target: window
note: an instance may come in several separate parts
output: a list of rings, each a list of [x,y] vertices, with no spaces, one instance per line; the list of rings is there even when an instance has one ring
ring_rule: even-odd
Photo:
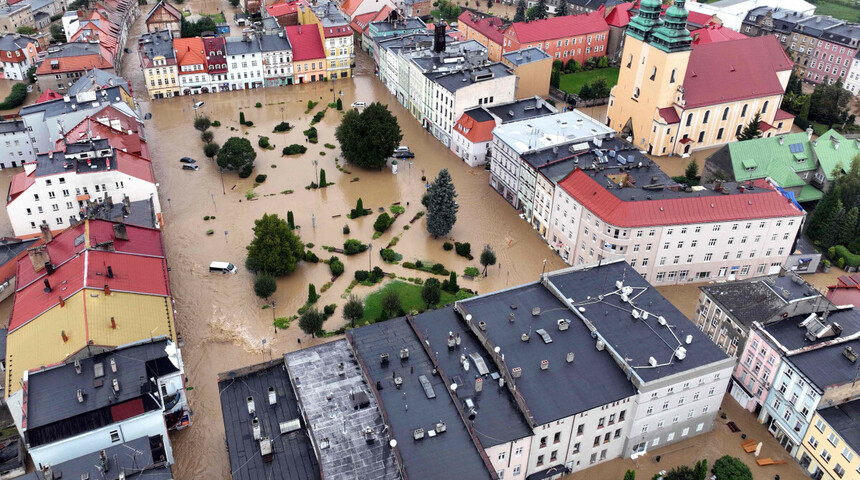
[[[656,66],[654,67],[652,67],[652,73],[650,77],[650,80],[654,81],[656,77],[657,70]]]
[[[826,449],[822,449],[821,454],[821,458],[825,460],[825,462],[827,462],[829,463],[831,459],[831,455]]]
[[[727,120],[728,115],[730,110],[727,106],[724,110],[722,117],[723,122],[724,121]]]
[[[845,470],[841,465],[837,463],[834,468],[834,471],[839,478],[843,478],[844,474],[845,474]]]
[[[837,436],[833,433],[830,433],[828,437],[828,441],[834,446],[836,446],[839,444],[839,440]]]
[[[507,458],[506,457],[507,452],[503,451],[498,454],[498,459],[499,461],[503,461]]]
[[[543,448],[547,446],[547,437],[542,437],[540,440],[539,448]]]
[[[854,456],[853,452],[847,447],[847,446],[843,448],[842,455],[846,460],[850,462],[852,461]]]
[[[687,127],[690,127],[692,123],[693,118],[693,114],[691,113],[692,114],[688,114],[686,124]]]
[[[811,436],[810,436],[808,440],[808,442],[813,448],[817,448],[817,447],[819,444],[816,438]]]
[[[742,108],[741,115],[739,116],[744,117],[745,117],[747,112],[748,105],[746,103]]]
[[[707,124],[709,119],[710,111],[705,111],[702,123],[705,124]]]
[[[519,475],[521,471],[521,467],[520,465],[516,465],[513,469],[513,475]]]
[[[542,466],[544,463],[544,455],[540,455],[537,457],[537,461],[536,465],[538,466]]]
[[[560,437],[561,433],[560,432],[556,432],[554,435],[553,443],[555,444],[560,443],[561,438]]]
[[[118,430],[115,430],[110,432],[110,438],[112,443],[118,442],[120,440],[120,436],[119,435]]]
[[[671,70],[670,83],[675,83],[676,69]]]

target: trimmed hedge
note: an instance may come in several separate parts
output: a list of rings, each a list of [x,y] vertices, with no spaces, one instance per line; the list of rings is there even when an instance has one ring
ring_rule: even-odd
[[[837,245],[828,249],[828,253],[832,260],[833,260],[842,268],[840,260],[843,260],[845,265],[855,268],[860,267],[860,255],[853,254],[848,248],[842,245]]]

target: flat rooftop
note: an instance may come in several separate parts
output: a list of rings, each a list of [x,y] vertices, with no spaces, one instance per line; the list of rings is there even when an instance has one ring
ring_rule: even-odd
[[[528,47],[519,50],[506,53],[503,56],[507,61],[516,66],[527,64],[550,58],[550,55],[545,52],[541,49],[536,47]]]
[[[494,130],[494,135],[504,142],[519,154],[551,147],[575,141],[584,141],[599,135],[608,137],[614,135],[613,130],[592,118],[577,110],[569,111],[501,125]]]
[[[539,97],[534,97],[520,100],[510,103],[495,106],[485,107],[488,110],[501,119],[503,124],[522,120],[526,120],[552,114],[558,112],[555,108],[551,106]]]
[[[397,448],[406,473],[411,480],[438,479],[442,470],[456,473],[457,478],[480,479],[492,478],[482,457],[454,403],[442,378],[433,372],[434,365],[406,318],[398,318],[347,331],[347,335],[362,363],[369,380],[375,384],[391,434],[397,442]],[[415,431],[420,428],[424,433],[423,439],[414,439]],[[408,359],[402,360],[400,355],[401,349],[408,349]],[[381,354],[388,354],[388,362],[382,363]],[[394,382],[399,378],[403,382],[398,389]],[[437,433],[438,424],[445,424],[441,432]]]
[[[353,479],[380,480],[396,480],[400,478],[394,453],[388,443],[389,439],[374,396],[363,378],[361,369],[346,340],[342,339],[286,354],[284,358],[305,416],[310,426],[310,432],[320,449],[320,460],[322,475],[328,480],[349,480]]]
[[[273,361],[219,374],[218,385],[226,436],[227,447],[233,480],[309,480],[321,478],[319,467],[310,438],[301,421],[297,399],[286,370],[283,358]],[[268,463],[262,459],[260,442],[254,439],[251,421],[258,418],[262,438],[272,439],[272,459]],[[286,422],[299,423],[296,429],[281,435],[280,424]],[[269,399],[270,387],[275,395],[276,403],[271,405]],[[254,414],[249,413],[248,398],[253,398]]]
[[[636,391],[607,351],[598,351],[588,329],[549,290],[539,283],[531,283],[492,294],[472,298],[458,303],[466,315],[471,315],[473,323],[486,322],[486,336],[493,345],[499,347],[509,371],[514,368],[521,368],[521,376],[515,379],[516,389],[522,396],[534,420],[532,427],[548,423],[635,395]],[[558,328],[558,320],[569,320],[568,329],[563,331]],[[540,336],[537,329],[543,329],[551,340],[548,344]],[[566,362],[566,356],[571,352],[575,354],[574,362]],[[546,370],[540,369],[543,359],[550,363]],[[530,337],[527,342],[522,340],[523,333]],[[534,309],[539,309],[539,314],[533,315]]]
[[[499,387],[499,371],[493,360],[475,336],[451,308],[441,308],[418,315],[414,320],[422,341],[428,343],[436,358],[437,365],[451,381],[457,384],[456,396],[462,403],[464,410],[468,410],[465,404],[467,397],[471,399],[476,409],[476,416],[473,422],[473,428],[481,444],[485,449],[508,442],[532,436],[532,432],[523,414],[519,411],[509,390],[506,386]],[[448,348],[449,331],[460,338],[460,344],[454,348]],[[465,370],[460,360],[462,354],[469,360],[469,370]],[[476,392],[476,381],[481,380],[481,392]],[[483,365],[487,368],[486,372],[481,372]]]
[[[480,83],[513,76],[514,74],[504,65],[500,63],[495,63],[489,65],[465,69],[448,73],[440,76],[436,76],[432,73],[424,74],[429,76],[442,87],[451,92],[455,92],[463,88]]]
[[[794,350],[826,342],[834,339],[834,337],[824,337],[814,340],[810,340],[806,337],[808,330],[798,325],[810,316],[805,314],[791,317],[784,320],[765,325],[763,329],[789,350]],[[825,319],[823,314],[824,308],[820,309],[818,317],[825,324],[837,323],[842,329],[840,337],[845,337],[860,332],[860,310],[852,307],[830,311]]]
[[[795,274],[789,273],[784,276],[775,275],[739,281],[707,285],[699,287],[723,310],[731,314],[741,324],[748,327],[755,321],[764,323],[783,310],[786,305],[799,299],[810,297],[821,297],[822,309],[826,308],[831,303],[815,289]]]
[[[547,280],[593,324],[602,339],[621,356],[643,382],[649,382],[724,360],[730,361],[729,357],[661,294],[625,262],[618,261],[595,267],[549,273]],[[687,353],[683,359],[676,358],[679,347],[683,347]],[[625,295],[632,304],[622,300],[624,286],[631,292]],[[657,361],[657,367],[653,368],[648,364],[651,356]],[[639,314],[639,319],[633,316],[634,307]],[[589,338],[592,351],[595,343]],[[648,318],[644,318],[642,312],[648,312]],[[623,287],[617,287],[619,281]]]

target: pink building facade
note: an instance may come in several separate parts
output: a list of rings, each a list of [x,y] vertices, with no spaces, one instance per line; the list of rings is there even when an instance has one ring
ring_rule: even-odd
[[[744,350],[739,357],[739,361],[735,369],[730,387],[730,395],[743,407],[749,411],[758,413],[766,400],[769,389],[782,361],[781,352],[775,348],[765,339],[767,335],[756,321],[750,330]]]

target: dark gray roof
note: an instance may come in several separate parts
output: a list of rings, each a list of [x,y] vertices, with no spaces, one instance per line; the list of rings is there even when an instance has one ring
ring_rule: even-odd
[[[324,441],[328,442],[329,447],[320,450],[320,462],[323,476],[328,480],[396,480],[400,478],[399,471],[394,454],[388,444],[390,439],[385,433],[385,427],[374,396],[363,378],[361,369],[346,340],[342,339],[301,350],[285,355],[285,360],[311,433],[317,445]],[[372,441],[367,441],[365,432],[367,428],[372,428]]]
[[[94,55],[100,55],[100,45],[96,43],[78,42],[71,42],[56,46],[52,46],[49,50],[45,61],[55,58],[73,57],[77,56]]]
[[[844,21],[828,16],[820,15],[816,15],[814,16],[805,18],[797,22],[797,27],[799,31],[807,35],[817,37],[821,37],[826,29],[838,25]]]
[[[843,440],[856,452],[860,452],[860,399],[835,406],[818,410],[818,413]]]
[[[21,117],[38,112],[43,112],[45,118],[49,118],[76,111],[100,110],[109,105],[114,105],[120,103],[122,98],[121,92],[125,88],[121,86],[115,86],[100,91],[95,102],[90,98],[79,102],[76,96],[70,96],[68,102],[64,98],[28,105],[22,108],[19,113]]]
[[[531,283],[504,291],[462,301],[460,305],[475,323],[486,322],[486,334],[490,341],[499,348],[509,371],[516,367],[522,368],[522,376],[515,380],[517,391],[521,394],[537,425],[541,425],[623,399],[635,394],[635,389],[612,359],[608,351],[598,351],[588,329],[549,290],[539,283]],[[552,343],[545,343],[535,331],[543,328],[552,339]],[[559,319],[570,320],[569,328],[562,332],[556,327]],[[566,355],[572,351],[575,355],[574,363],[566,363]],[[549,369],[541,370],[540,365],[543,360],[549,361]],[[529,342],[522,342],[521,335],[530,334]],[[534,308],[539,308],[541,313],[536,316],[531,315]],[[514,323],[508,318],[514,314]]]
[[[481,345],[478,340],[452,309],[442,308],[416,316],[414,320],[422,340],[429,343],[429,348],[435,353],[437,365],[450,380],[457,383],[457,397],[461,399],[472,398],[477,410],[477,414],[473,423],[474,430],[481,444],[485,449],[511,441],[528,437],[533,435],[523,415],[518,409],[507,387],[498,387],[498,370],[491,357]],[[489,369],[489,373],[481,375],[472,359],[469,371],[464,371],[459,355],[478,354]],[[446,347],[450,331],[459,336],[461,342],[459,347],[452,349]],[[475,392],[475,384],[477,377],[482,379],[482,392]]]
[[[483,107],[476,107],[465,111],[464,113],[476,121],[480,123],[490,121],[494,121],[493,116]]]
[[[93,452],[56,465],[52,465],[53,477],[73,480],[85,478],[94,479],[117,479],[120,471],[124,472],[127,479],[156,480],[172,480],[173,476],[170,466],[159,459],[154,459],[154,455],[163,455],[163,446],[159,447],[158,443],[163,441],[160,436],[151,438],[141,437],[121,444],[113,445],[104,449],[107,459],[108,471],[103,473],[100,467],[100,451]],[[40,470],[18,478],[22,480],[48,480]]]
[[[549,58],[551,56],[538,47],[528,47],[519,50],[506,53],[503,55],[506,60],[517,66],[535,62]]]
[[[447,386],[440,376],[433,373],[433,363],[423,348],[421,342],[405,318],[398,318],[348,331],[348,338],[363,363],[370,381],[375,383],[379,394],[391,433],[396,441],[403,467],[411,480],[438,479],[441,471],[456,472],[456,477],[472,479],[492,478],[451,397]],[[436,398],[428,398],[420,380],[422,376],[429,382]],[[432,437],[426,433],[423,439],[413,440],[413,432],[418,428],[434,432]],[[404,348],[409,348],[409,360],[401,361],[398,353]],[[443,432],[435,435],[435,424],[442,421],[447,429]],[[402,377],[402,388],[395,388],[394,376]],[[390,361],[383,365],[380,360],[380,354],[389,354]]]
[[[763,6],[750,10],[742,23],[755,23],[759,21],[761,17],[767,14],[768,10],[773,10],[772,16],[774,27],[774,31],[786,34],[790,33],[798,22],[806,17],[800,15],[798,12],[776,8],[775,10],[767,6]]]
[[[860,340],[854,340],[845,343],[833,345],[791,356],[786,359],[822,390],[830,387],[852,382],[857,379],[858,366],[843,355],[845,347],[851,347],[854,352],[860,352]]]
[[[374,42],[378,44],[382,48],[395,50],[406,47],[421,48],[429,48],[433,46],[434,36],[432,33],[411,33],[409,34],[397,35],[386,37],[379,36],[374,38]],[[455,40],[449,36],[447,40],[452,41]]]
[[[228,452],[233,480],[308,480],[320,478],[320,469],[309,437],[304,427],[286,434],[280,434],[279,424],[300,418],[298,403],[285,368],[284,359],[280,358],[272,362],[256,365],[239,370],[220,374],[218,383]],[[259,420],[262,436],[271,438],[273,442],[273,458],[271,462],[264,462],[259,444],[253,437],[251,421],[255,416]],[[269,388],[274,388],[277,400],[275,405],[270,405],[268,399]],[[248,414],[247,397],[254,398],[255,415]]]
[[[586,309],[582,314],[596,327],[598,334],[619,354],[645,383],[725,360],[729,357],[662,295],[625,262],[614,262],[597,267],[567,272],[549,274],[548,279],[561,293],[566,298],[571,299],[576,307]],[[623,301],[615,284],[620,281],[626,287],[632,287],[633,291],[629,296],[638,308],[649,313],[648,319],[637,319],[632,316],[630,306]],[[673,354],[682,345],[686,350],[686,357],[682,360],[674,359]],[[649,357],[654,357],[659,365],[670,364],[648,369]],[[660,317],[665,318],[666,326],[660,324]],[[691,343],[686,343],[687,336],[691,336]],[[594,349],[594,341],[589,344]]]
[[[0,266],[4,265],[8,262],[13,260],[21,253],[31,246],[36,240],[36,238],[26,239],[4,237],[0,239]],[[7,280],[0,278],[0,282]]]
[[[822,36],[823,39],[843,45],[850,46],[853,42],[856,47],[856,42],[860,37],[860,25],[849,23],[843,23],[826,30]]]
[[[259,37],[261,51],[266,52],[291,50],[292,48],[289,40],[285,34],[283,37],[278,34],[264,34]]]
[[[0,122],[0,134],[22,132],[26,131],[27,127],[22,120],[18,119],[19,120],[14,120],[4,121]]]
[[[128,212],[123,212],[123,203],[114,203],[109,207],[105,202],[93,202],[85,208],[83,215],[88,218],[93,219],[100,219],[115,222],[119,222],[152,228],[156,228],[156,222],[154,206],[152,199],[147,199],[143,200],[130,202]]]
[[[826,337],[812,342],[806,338],[807,329],[798,327],[799,323],[806,319],[809,315],[801,315],[788,318],[782,321],[775,322],[764,326],[764,330],[772,336],[782,345],[789,350],[793,350],[833,340],[833,337]],[[840,337],[846,337],[860,331],[860,311],[851,308],[836,310],[829,313],[825,323],[838,323],[843,329]]]
[[[754,321],[764,323],[782,311],[784,307],[793,301],[808,297],[820,297],[820,293],[795,274],[790,273],[782,277],[776,275],[726,283],[719,283],[707,285],[700,287],[722,310],[732,315],[742,326],[750,327]],[[822,308],[831,303],[822,297]]]
[[[179,370],[169,361],[165,348],[168,344],[166,338],[100,354],[80,360],[81,374],[77,373],[72,362],[49,369],[34,371],[29,374],[26,402],[27,406],[27,426],[29,430],[141,397],[148,398],[149,391],[157,391],[149,379],[154,376],[159,377]],[[100,365],[104,376],[96,377],[94,365]],[[81,389],[85,400],[79,403],[75,393]],[[119,392],[115,393],[111,383],[116,379],[119,384]],[[116,373],[111,367],[112,363],[116,365]]]
[[[486,66],[448,73],[440,76],[435,76],[434,81],[450,92],[455,92],[462,88],[486,81],[512,76],[514,75],[506,66],[500,63],[494,63]]]
[[[173,48],[173,38],[172,33],[168,30],[142,34],[139,38],[138,46],[142,53],[145,57],[151,59],[157,56],[162,56],[168,60],[175,59],[175,52]]]
[[[122,77],[105,71],[100,69],[92,69],[85,72],[68,90],[67,95],[73,96],[86,91],[94,91],[97,87],[100,89],[105,86],[122,86],[129,90],[128,82]]]
[[[381,20],[383,21],[372,22],[378,32],[404,31],[417,30],[423,30],[427,28],[426,24],[420,19],[416,17],[409,17],[403,20],[393,21]]]
[[[556,111],[552,108],[544,101],[538,97],[532,97],[505,104],[487,107],[486,108],[495,115],[500,118],[503,124],[515,121],[525,120],[555,113]]]
[[[84,173],[102,171],[106,171],[109,161],[111,170],[116,170],[117,166],[116,154],[110,145],[108,139],[97,139],[91,141],[94,147],[88,142],[79,142],[66,144],[65,152],[60,151],[37,154],[35,176],[39,177],[68,172]],[[107,158],[101,157],[94,159],[89,166],[86,161],[67,160],[65,155],[103,149],[112,149],[111,157]]]
[[[227,55],[233,55],[252,54],[261,52],[260,44],[255,35],[246,37],[248,38],[238,37],[229,37],[225,39],[226,45],[225,47]]]
[[[17,34],[7,34],[0,36],[0,51],[12,51],[25,48],[28,43],[37,43],[37,40],[29,36]]]

